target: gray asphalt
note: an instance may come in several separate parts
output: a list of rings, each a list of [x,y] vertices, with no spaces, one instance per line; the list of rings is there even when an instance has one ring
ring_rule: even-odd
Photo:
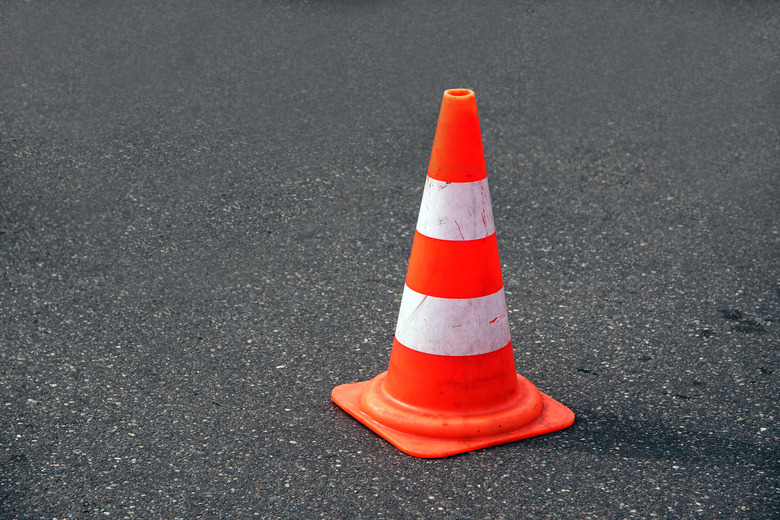
[[[0,518],[683,518],[780,518],[780,382],[780,176],[778,169],[780,2],[750,1],[427,2],[30,2],[0,3]],[[367,379],[386,369],[442,92],[459,86],[476,91],[518,371],[576,413],[575,425],[560,432],[444,459],[423,460],[404,455],[332,404],[328,395],[336,384]]]

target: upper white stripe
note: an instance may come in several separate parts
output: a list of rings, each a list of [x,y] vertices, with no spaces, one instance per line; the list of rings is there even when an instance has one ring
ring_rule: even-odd
[[[487,178],[474,182],[459,183],[439,181],[428,177],[424,190],[417,226],[417,231],[429,237],[446,240],[476,240],[492,235],[495,231]]]
[[[481,354],[496,351],[511,342],[504,288],[488,296],[466,299],[439,298],[418,293],[405,286],[399,313],[395,337],[404,346],[422,352],[447,356],[459,356]]]

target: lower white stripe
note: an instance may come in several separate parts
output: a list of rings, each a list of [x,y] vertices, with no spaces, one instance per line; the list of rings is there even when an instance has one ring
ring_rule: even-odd
[[[427,177],[417,224],[417,231],[429,237],[445,240],[476,240],[492,235],[495,231],[487,178],[474,182],[457,183],[440,181]]]
[[[439,298],[418,293],[405,286],[399,313],[395,337],[404,346],[421,352],[449,356],[477,355],[494,351],[506,346],[510,341],[510,334],[504,288],[488,296],[466,299]]]

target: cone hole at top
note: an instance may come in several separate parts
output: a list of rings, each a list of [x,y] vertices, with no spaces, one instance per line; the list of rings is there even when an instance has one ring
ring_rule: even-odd
[[[474,97],[475,95],[472,90],[459,88],[457,89],[449,89],[445,91],[446,95],[457,98],[463,98],[465,99],[469,97]]]

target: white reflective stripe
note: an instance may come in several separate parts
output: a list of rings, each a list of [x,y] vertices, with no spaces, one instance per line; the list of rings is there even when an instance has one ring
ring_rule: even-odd
[[[422,352],[447,356],[477,355],[494,351],[507,345],[510,341],[510,334],[504,288],[488,296],[466,299],[439,298],[418,293],[405,286],[399,313],[395,337],[404,346]]]
[[[492,235],[495,231],[487,178],[474,182],[459,183],[438,181],[428,177],[424,191],[416,230],[429,237],[446,240],[476,240]]]

